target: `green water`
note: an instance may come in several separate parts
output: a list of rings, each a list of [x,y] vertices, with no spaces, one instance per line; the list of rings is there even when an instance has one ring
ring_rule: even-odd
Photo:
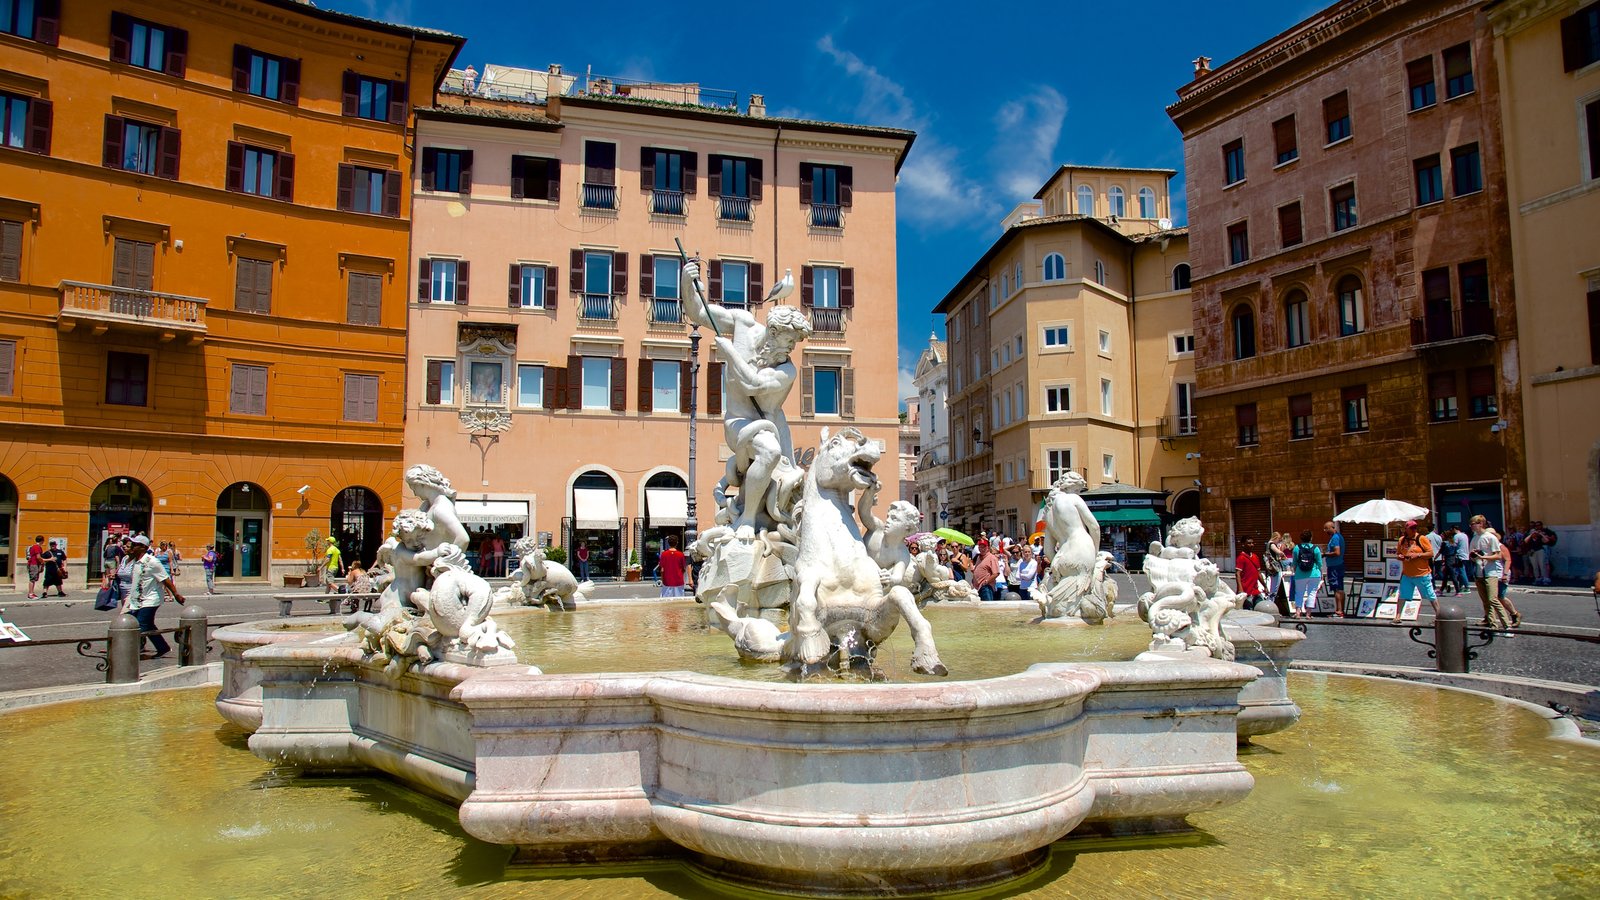
[[[1022,881],[973,896],[1054,898],[1205,897],[1600,897],[1600,802],[1600,751],[1545,739],[1547,723],[1524,711],[1475,696],[1400,684],[1295,673],[1289,684],[1306,717],[1290,732],[1261,738],[1241,756],[1258,781],[1253,793],[1237,806],[1191,817],[1194,833],[1140,839],[1082,839],[1057,843],[1048,868]],[[381,778],[338,779],[294,778],[249,754],[244,734],[220,722],[212,705],[214,690],[190,690],[38,708],[0,716],[0,757],[9,773],[0,796],[0,897],[383,897],[387,896],[593,898],[747,896],[701,880],[688,866],[672,863],[555,872],[507,866],[508,850],[474,841],[459,830],[454,809]]]

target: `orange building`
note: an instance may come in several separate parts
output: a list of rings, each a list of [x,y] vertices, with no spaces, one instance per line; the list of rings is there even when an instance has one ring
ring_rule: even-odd
[[[0,578],[13,577],[34,534],[65,541],[73,582],[98,575],[105,536],[127,528],[176,542],[193,566],[207,542],[219,545],[219,578],[256,582],[304,569],[308,531],[338,534],[348,555],[370,558],[382,536],[382,520],[400,504],[405,358],[411,108],[426,105],[464,40],[454,35],[380,23],[287,0],[223,0],[39,3],[1,6],[11,12],[0,26],[0,339]]]

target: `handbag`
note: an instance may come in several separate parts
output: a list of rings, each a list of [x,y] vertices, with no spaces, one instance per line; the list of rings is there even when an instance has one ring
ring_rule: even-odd
[[[120,604],[120,584],[113,575],[105,586],[101,587],[97,593],[94,608],[99,611],[106,611],[115,610]]]

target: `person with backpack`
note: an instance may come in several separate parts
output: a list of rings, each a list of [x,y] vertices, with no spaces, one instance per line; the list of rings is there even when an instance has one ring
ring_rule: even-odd
[[[1322,584],[1323,553],[1314,543],[1311,529],[1301,531],[1298,544],[1294,547],[1292,558],[1294,583],[1294,618],[1306,618],[1316,607],[1316,599]]]
[[[1280,590],[1288,579],[1288,557],[1284,550],[1284,537],[1280,532],[1274,531],[1261,554],[1262,568],[1268,580],[1267,595],[1279,608],[1282,614],[1287,615],[1291,609],[1284,593]],[[1288,596],[1293,596],[1291,586]]]
[[[1452,590],[1452,596],[1459,596],[1466,585],[1462,570],[1462,562],[1459,555],[1458,545],[1455,539],[1460,530],[1452,526],[1441,538],[1440,559],[1441,580],[1438,592]]]

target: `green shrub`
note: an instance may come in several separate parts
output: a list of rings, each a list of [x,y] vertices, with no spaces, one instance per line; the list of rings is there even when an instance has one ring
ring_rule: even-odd
[[[545,548],[545,553],[547,561],[565,564],[567,561],[567,553],[562,547],[556,546]]]

